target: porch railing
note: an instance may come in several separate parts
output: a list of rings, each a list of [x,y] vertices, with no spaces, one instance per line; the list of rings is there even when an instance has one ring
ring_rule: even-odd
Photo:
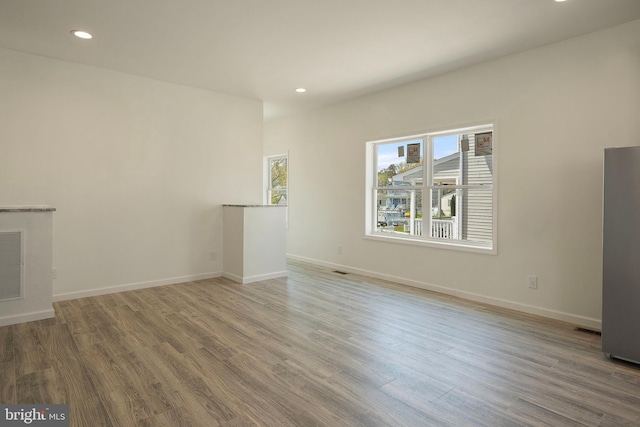
[[[431,233],[431,237],[447,239],[453,239],[457,237],[457,222],[455,217],[450,220],[439,220],[433,219],[432,222]]]
[[[430,237],[448,239],[456,239],[458,234],[457,218],[453,217],[452,219],[442,220],[436,219],[432,219],[431,233]],[[413,235],[422,236],[423,234],[423,219],[414,219]],[[405,228],[406,233],[410,231],[410,225],[406,223]]]

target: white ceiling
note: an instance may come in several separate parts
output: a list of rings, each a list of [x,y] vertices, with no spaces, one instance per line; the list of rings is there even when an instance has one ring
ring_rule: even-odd
[[[560,3],[548,0],[163,0],[0,0],[0,46],[11,49],[264,101],[266,119],[322,106],[512,53],[540,46],[640,18],[640,0],[570,0]],[[83,29],[95,35],[90,42],[69,35],[72,29]],[[294,93],[296,87],[307,87],[307,94]]]

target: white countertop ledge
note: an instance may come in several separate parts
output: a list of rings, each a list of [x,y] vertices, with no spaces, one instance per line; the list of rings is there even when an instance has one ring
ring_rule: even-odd
[[[52,207],[46,206],[0,206],[0,213],[23,212],[53,212],[57,209]]]
[[[251,207],[286,207],[286,205],[270,205],[252,204],[223,204],[223,207],[240,207],[244,208]]]

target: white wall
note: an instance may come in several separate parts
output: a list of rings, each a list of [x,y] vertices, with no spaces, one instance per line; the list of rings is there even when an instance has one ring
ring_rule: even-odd
[[[0,205],[49,205],[54,207],[54,268],[58,270],[53,292],[57,299],[103,292],[104,288],[145,286],[219,274],[222,269],[222,203],[260,203],[262,174],[262,103],[86,66],[0,49]],[[216,253],[215,261],[210,260],[211,251]]]
[[[351,271],[369,274],[598,328],[601,316],[601,223],[602,151],[604,147],[640,145],[640,20],[622,26],[478,65],[306,114],[265,123],[265,154],[289,151],[290,185],[288,247],[289,256]],[[365,141],[484,122],[495,120],[495,154],[498,188],[498,256],[487,255],[364,240]],[[527,288],[527,275],[539,275],[539,290]],[[338,255],[337,246],[343,246],[343,255]]]
[[[275,205],[269,206],[224,206],[223,210],[224,226],[224,255],[223,276],[243,284],[287,276],[286,243],[285,225],[286,219],[286,207]]]
[[[24,212],[0,212],[0,231],[22,231],[22,237],[22,294],[21,298],[0,300],[0,326],[55,317],[52,302],[52,211]]]

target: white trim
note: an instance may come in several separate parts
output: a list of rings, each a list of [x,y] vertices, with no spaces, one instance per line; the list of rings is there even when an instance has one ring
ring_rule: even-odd
[[[365,146],[365,197],[365,214],[364,229],[365,235],[370,231],[377,222],[377,185],[378,158],[376,144],[372,143],[366,143]],[[374,202],[376,207],[372,209]]]
[[[498,196],[499,176],[499,155],[493,154],[496,146],[499,146],[500,142],[499,143],[500,136],[499,121],[496,120],[492,122],[493,129],[492,140],[492,145],[493,149],[492,154],[492,173],[493,177],[492,192],[492,214],[493,218],[492,231],[492,238],[494,253],[498,254],[498,226],[499,200]]]
[[[471,122],[475,124],[458,124],[437,126],[419,131],[410,133],[412,135],[381,137],[368,139],[368,142],[373,143],[381,143],[398,142],[406,140],[420,139],[427,135],[436,136],[445,136],[460,133],[470,133],[479,129],[486,128],[488,124],[497,122],[497,118],[486,118],[488,119]]]
[[[210,272],[212,273],[207,273],[192,275],[149,281],[127,284],[118,285],[88,290],[54,294],[53,301],[61,301],[81,298],[108,294],[147,288],[176,284],[193,281],[221,277],[223,273],[219,272]]]
[[[367,270],[342,265],[288,254],[289,259],[314,265],[379,279],[456,297],[468,300],[535,315],[551,319],[567,322],[579,326],[587,327],[591,329],[601,330],[602,324],[602,320],[544,308],[499,298],[486,296],[478,294],[454,289],[429,283]]]
[[[238,276],[227,272],[223,272],[221,277],[223,277],[233,281],[237,283],[242,283],[243,279],[241,276]]]
[[[445,130],[426,132],[414,135],[395,138],[372,140],[366,142],[365,195],[365,228],[364,239],[387,240],[397,243],[491,254],[497,254],[497,228],[498,224],[497,217],[498,206],[497,197],[497,163],[495,154],[496,140],[495,136],[498,128],[496,119],[479,124],[456,127],[451,127]],[[423,185],[410,186],[423,192],[442,188],[433,183],[434,166],[443,160],[448,161],[458,156],[462,160],[460,143],[458,138],[458,152],[449,155],[437,160],[434,159],[434,138],[445,136],[482,132],[491,131],[493,135],[492,170],[492,184],[459,184],[445,186],[451,190],[467,189],[491,191],[492,208],[491,217],[492,221],[491,240],[489,248],[465,240],[433,239],[426,235],[406,237],[401,237],[380,232],[376,228],[378,208],[378,191],[408,191],[406,186],[398,186],[394,185],[379,187],[377,180],[378,168],[377,164],[378,156],[378,146],[396,142],[422,140],[424,165],[417,167],[422,169]],[[395,176],[402,176],[416,172],[414,169]],[[427,229],[431,229],[432,218],[429,214]],[[462,222],[460,222],[458,230],[460,238],[462,231]]]
[[[44,311],[25,313],[16,315],[6,316],[0,317],[0,327],[15,324],[34,321],[52,318],[56,317],[55,316],[55,312],[53,308]]]
[[[282,154],[272,155],[267,155],[263,157],[263,204],[267,205],[271,205],[268,195],[268,193],[271,188],[270,182],[271,178],[270,173],[271,169],[270,166],[270,162],[275,159],[286,159],[286,163],[287,183],[286,188],[287,206],[289,199],[289,155],[288,151]]]
[[[486,247],[475,245],[471,242],[463,240],[449,240],[433,238],[404,236],[400,233],[393,233],[375,232],[375,234],[364,235],[363,239],[398,244],[404,244],[442,249],[471,252],[488,255],[497,255],[497,249],[494,247]]]
[[[286,165],[287,181],[286,190],[285,221],[285,229],[288,230],[289,226],[289,212],[288,208],[290,199],[290,178],[291,176],[290,165],[289,150],[281,154],[273,155],[267,155],[263,156],[263,205],[271,205],[269,194],[271,177],[270,176],[270,163],[271,159],[282,158],[286,158]]]
[[[487,184],[465,185],[446,185],[434,184],[426,186],[418,185],[415,186],[411,185],[400,185],[381,187],[375,187],[375,191],[382,190],[390,190],[407,191],[419,189],[423,189],[427,190],[434,189],[451,189],[455,190],[460,189],[490,190],[494,190],[493,189],[494,184]]]
[[[238,283],[245,284],[266,280],[284,277],[288,277],[288,270],[278,272],[244,277],[239,276],[229,273],[223,273],[222,276]]]

